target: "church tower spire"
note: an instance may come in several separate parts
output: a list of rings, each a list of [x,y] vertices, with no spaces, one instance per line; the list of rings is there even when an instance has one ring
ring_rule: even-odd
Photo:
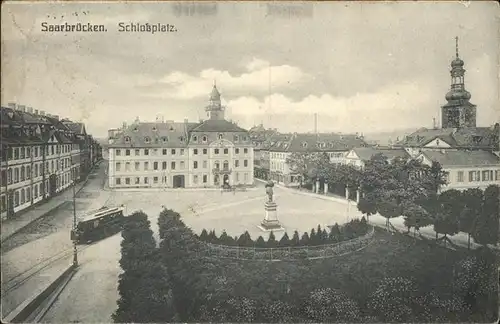
[[[465,88],[464,75],[465,77],[464,61],[459,56],[459,51],[458,36],[455,39],[455,45],[456,55],[454,59],[451,63],[451,86],[450,90],[445,97],[448,103],[442,106],[442,121],[441,125],[444,128],[476,127],[476,106],[469,102],[471,95]]]
[[[209,119],[216,120],[224,120],[224,113],[225,107],[222,106],[221,101],[221,95],[217,88],[215,79],[212,90],[212,91],[209,98],[209,102],[208,106],[205,107],[205,110]]]

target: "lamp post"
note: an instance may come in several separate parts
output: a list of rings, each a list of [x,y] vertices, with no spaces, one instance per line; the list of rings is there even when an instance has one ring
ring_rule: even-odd
[[[73,265],[74,267],[78,266],[77,249],[77,241],[76,232],[77,228],[76,209],[76,195],[75,191],[76,181],[74,172],[72,172],[73,184],[73,190],[72,188],[73,194],[73,234],[74,232],[73,239]]]

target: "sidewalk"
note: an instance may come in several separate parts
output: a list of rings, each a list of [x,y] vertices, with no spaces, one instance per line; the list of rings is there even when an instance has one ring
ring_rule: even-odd
[[[73,196],[72,190],[70,185],[65,191],[46,202],[37,206],[13,219],[6,220],[1,223],[1,242],[3,242],[21,230],[25,227],[59,207],[66,202],[72,200]],[[90,177],[89,176],[82,182],[76,184],[75,193],[77,194],[85,187]],[[90,170],[89,175],[96,170],[94,166],[94,169]]]
[[[352,218],[365,216],[357,209],[357,203],[352,200],[347,200],[337,196],[320,194],[313,193],[308,190],[306,191],[298,190],[294,188],[289,188],[282,185],[275,184],[276,187],[294,193],[314,197],[318,199],[329,200],[346,204],[349,202],[351,207],[350,209],[352,214]],[[467,247],[468,234],[460,232],[455,235],[447,237],[457,246]],[[377,213],[376,215],[371,215],[369,218],[369,222],[373,225],[383,228],[386,228],[385,221],[386,223],[386,218]],[[403,232],[408,229],[404,226],[404,216],[396,217],[389,220],[394,227]],[[435,239],[436,232],[433,230],[433,226],[432,225],[420,228],[420,234],[430,239]],[[471,249],[476,249],[482,245],[475,243],[471,237]],[[491,249],[500,250],[500,246],[488,245]],[[258,179],[259,181],[266,182],[262,180]]]

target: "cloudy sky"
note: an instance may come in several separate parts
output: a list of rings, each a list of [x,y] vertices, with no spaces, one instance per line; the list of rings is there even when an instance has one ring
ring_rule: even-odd
[[[167,120],[197,120],[206,116],[204,110],[214,79],[222,94],[229,118],[246,128],[259,123],[285,131],[313,131],[314,113],[318,113],[318,130],[367,133],[417,127],[431,127],[433,118],[440,119],[439,109],[450,86],[449,65],[455,54],[455,35],[460,38],[460,56],[466,62],[466,87],[472,94],[472,102],[478,106],[478,124],[485,126],[499,120],[499,65],[500,31],[499,6],[493,2],[465,3],[356,3],[276,4],[272,7],[267,3],[219,3],[212,13],[199,9],[192,15],[179,14],[173,2],[153,3],[52,4],[2,3],[2,70],[1,103],[15,102],[86,123],[88,131],[99,137],[106,136],[107,130],[136,119],[153,121],[160,114]],[[42,23],[93,23],[106,25],[107,33],[43,33],[40,28]],[[118,22],[174,24],[178,31],[174,33],[118,33]],[[279,14],[277,8],[300,11],[295,16]]]

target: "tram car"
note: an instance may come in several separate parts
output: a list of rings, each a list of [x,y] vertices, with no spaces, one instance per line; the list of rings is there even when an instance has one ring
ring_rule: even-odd
[[[78,222],[76,229],[71,232],[71,239],[74,240],[79,244],[88,244],[111,236],[121,231],[125,218],[124,212],[125,210],[124,206],[118,207],[103,207],[96,211],[84,215],[82,220]]]

